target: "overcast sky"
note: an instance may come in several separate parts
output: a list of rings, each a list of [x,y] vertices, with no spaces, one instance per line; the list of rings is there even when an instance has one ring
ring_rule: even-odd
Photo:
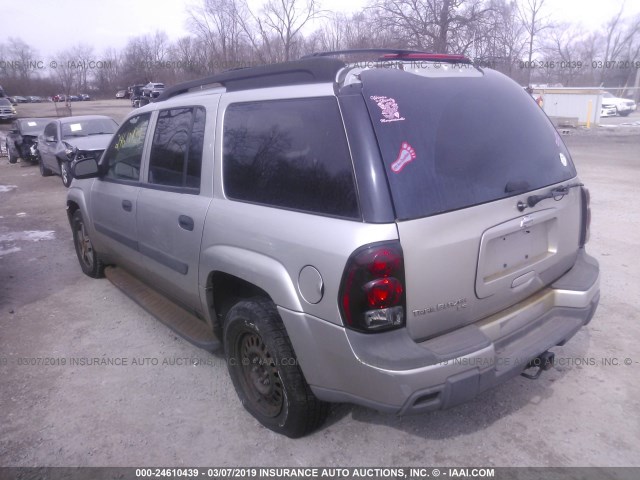
[[[19,37],[37,50],[42,60],[55,59],[56,53],[81,43],[93,46],[96,57],[108,47],[123,49],[129,37],[153,33],[157,30],[164,30],[172,41],[188,34],[186,23],[187,16],[186,9],[187,5],[200,4],[201,0],[166,1],[158,0],[34,0],[25,3],[14,0],[0,0],[1,24],[0,43],[5,43],[9,37]],[[598,29],[619,10],[624,0],[546,0],[546,9],[555,21],[565,21],[578,22],[588,29]],[[365,5],[368,0],[321,0],[324,10],[353,12]],[[640,12],[640,0],[626,0],[625,5],[626,17]],[[251,0],[250,4],[261,5],[261,0]]]

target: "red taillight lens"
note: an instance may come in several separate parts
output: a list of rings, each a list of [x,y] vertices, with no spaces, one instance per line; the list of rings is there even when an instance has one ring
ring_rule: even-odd
[[[371,281],[364,286],[364,289],[367,295],[368,306],[373,309],[377,309],[386,308],[397,305],[401,301],[403,292],[404,290],[399,280],[393,277],[388,278],[384,278]]]
[[[590,235],[591,214],[590,205],[590,194],[588,189],[582,186],[581,191],[581,207],[582,212],[580,241],[579,246],[582,248],[588,242]]]
[[[343,277],[339,296],[341,313],[348,327],[365,332],[386,330],[403,326],[404,322],[405,299],[403,254],[399,242],[392,242],[368,245],[359,249],[350,256]]]

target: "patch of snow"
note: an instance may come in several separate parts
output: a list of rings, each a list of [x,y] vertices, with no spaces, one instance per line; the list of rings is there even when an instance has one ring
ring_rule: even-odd
[[[22,232],[11,232],[6,234],[0,235],[0,242],[30,241],[34,241],[35,242],[43,240],[51,240],[55,238],[55,231],[24,231]]]
[[[3,249],[0,245],[0,257],[13,253],[17,253],[18,252],[22,250],[18,247],[12,247],[7,249]]]

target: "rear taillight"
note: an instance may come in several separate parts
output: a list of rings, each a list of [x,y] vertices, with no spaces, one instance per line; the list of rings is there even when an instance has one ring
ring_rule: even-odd
[[[590,235],[591,214],[590,205],[590,194],[588,189],[584,187],[581,187],[581,227],[580,242],[579,246],[582,248],[588,242]]]
[[[395,241],[368,245],[357,250],[349,257],[343,276],[339,296],[339,300],[341,313],[347,327],[364,332],[382,331],[405,326],[405,285],[403,254],[399,242]]]

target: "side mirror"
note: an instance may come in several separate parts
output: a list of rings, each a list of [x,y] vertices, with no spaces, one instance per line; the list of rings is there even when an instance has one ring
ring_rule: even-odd
[[[72,162],[70,169],[72,177],[76,179],[80,179],[95,178],[99,176],[99,168],[97,160],[93,157],[88,157]]]

